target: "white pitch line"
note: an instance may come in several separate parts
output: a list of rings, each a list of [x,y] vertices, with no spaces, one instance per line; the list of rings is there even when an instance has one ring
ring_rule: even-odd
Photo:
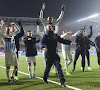
[[[83,90],[72,86],[66,85],[66,87],[76,90]],[[52,81],[53,80],[47,80],[50,82],[55,84],[62,85],[58,82]],[[25,72],[17,71],[22,74],[30,76],[29,75],[28,73],[23,73]],[[42,79],[44,78],[39,77],[35,77],[38,79],[44,80]],[[1,68],[5,68],[6,70],[6,67],[0,66]],[[14,69],[9,69],[12,70]]]

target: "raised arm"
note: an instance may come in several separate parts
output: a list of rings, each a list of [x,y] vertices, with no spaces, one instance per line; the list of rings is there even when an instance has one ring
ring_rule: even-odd
[[[23,41],[26,45],[28,39],[25,37],[23,40]]]
[[[3,24],[4,26],[4,20],[1,20],[0,29],[0,35],[4,41],[4,38],[8,38],[1,32],[2,28]]]
[[[40,31],[38,22],[37,24],[37,34],[41,36],[42,37],[44,33]]]
[[[91,38],[93,32],[92,27],[93,26],[88,27],[90,28],[90,34],[86,36],[89,38]]]
[[[58,23],[55,27],[55,33],[57,34],[59,30],[59,25]]]
[[[20,27],[20,31],[17,35],[17,38],[21,38],[24,34],[24,30],[20,21],[19,20],[18,24]]]
[[[16,36],[20,31],[20,30],[14,22],[11,22],[13,23],[9,23],[15,28],[15,31],[10,34],[10,36]]]
[[[75,37],[82,31],[81,30],[77,31],[74,35],[73,33],[72,37]]]
[[[55,25],[59,24],[62,18],[63,18],[65,6],[63,4],[61,7],[61,13],[56,21],[55,20],[53,24]]]
[[[69,40],[64,39],[57,35],[57,41],[64,44],[70,45],[71,41]]]
[[[43,3],[40,13],[40,16],[39,17],[43,25],[46,26],[47,25],[47,21],[43,18],[43,12],[45,8],[45,3]]]
[[[1,30],[4,24],[4,20],[1,20],[0,29]]]

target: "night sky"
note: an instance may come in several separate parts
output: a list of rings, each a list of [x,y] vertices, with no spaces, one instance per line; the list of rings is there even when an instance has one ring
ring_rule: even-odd
[[[99,13],[100,11],[100,0],[0,0],[0,16],[4,16],[19,17],[30,17],[37,18],[39,17],[39,13],[43,3],[45,2],[46,4],[46,8],[44,12],[44,17],[52,16],[53,17],[56,19],[59,16],[61,8],[60,10],[60,8],[62,4],[65,4],[66,8],[64,17],[62,21],[63,22],[65,23],[63,24],[68,23],[81,18],[86,17],[92,14]]]

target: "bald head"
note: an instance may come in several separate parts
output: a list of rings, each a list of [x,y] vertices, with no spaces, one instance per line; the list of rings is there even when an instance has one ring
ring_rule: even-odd
[[[53,31],[53,27],[49,24],[46,26],[46,30],[49,31]]]

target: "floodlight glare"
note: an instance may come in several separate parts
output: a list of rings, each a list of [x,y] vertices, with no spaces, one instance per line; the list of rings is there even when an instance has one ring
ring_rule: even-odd
[[[78,20],[76,21],[78,22],[86,20],[92,18],[99,16],[100,14],[96,14],[89,16],[85,18]]]

